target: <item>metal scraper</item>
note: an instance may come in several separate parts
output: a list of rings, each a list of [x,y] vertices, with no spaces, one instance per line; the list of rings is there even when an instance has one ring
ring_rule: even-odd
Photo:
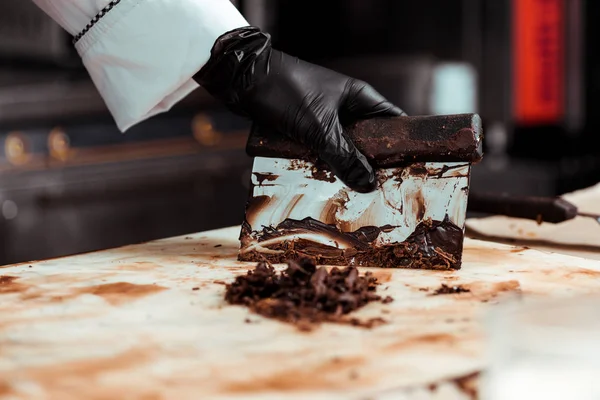
[[[308,148],[279,134],[252,128],[246,150],[254,159],[250,198],[247,203],[245,219],[240,236],[241,246],[238,259],[244,261],[266,261],[279,263],[298,256],[312,256],[319,264],[440,269],[460,269],[471,165],[482,159],[482,137],[481,118],[476,114],[382,118],[360,121],[347,128],[345,133],[375,168],[379,187],[371,193],[359,193],[350,189],[330,172]]]

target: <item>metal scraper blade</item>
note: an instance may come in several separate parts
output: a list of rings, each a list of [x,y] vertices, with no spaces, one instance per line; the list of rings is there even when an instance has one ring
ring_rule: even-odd
[[[239,259],[245,261],[267,261],[278,263],[299,256],[312,256],[321,264],[446,269],[460,269],[471,164],[467,162],[439,162],[417,163],[401,168],[377,169],[378,188],[370,193],[362,194],[351,190],[331,173],[317,168],[310,162],[294,159],[256,157],[254,161],[251,193],[240,238],[241,244]]]

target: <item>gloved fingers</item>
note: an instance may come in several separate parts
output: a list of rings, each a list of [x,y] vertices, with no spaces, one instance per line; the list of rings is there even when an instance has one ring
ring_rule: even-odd
[[[335,175],[353,190],[362,193],[366,193],[375,189],[376,185],[376,180],[374,171],[363,154],[359,152],[353,143],[344,135],[341,123],[335,118],[328,128],[320,133],[323,135],[318,148],[319,158],[329,165]]]
[[[323,162],[327,164],[338,178],[353,190],[363,193],[369,192],[375,189],[376,185],[375,173],[363,154],[358,151],[355,146],[343,133],[343,129],[336,117],[332,116],[331,120],[336,119],[328,125],[315,119],[313,127],[317,128],[307,137],[311,139],[300,140],[297,136],[279,131],[272,130],[256,122],[252,124],[251,136],[258,136],[270,140],[267,138],[282,135],[286,136],[291,140],[296,140],[312,148]]]
[[[386,99],[370,85],[364,82],[357,80],[351,80],[348,84],[348,90],[345,101],[343,103],[340,112],[345,118],[353,121],[361,119],[365,119],[375,117],[383,117],[406,116],[405,112],[390,102]]]

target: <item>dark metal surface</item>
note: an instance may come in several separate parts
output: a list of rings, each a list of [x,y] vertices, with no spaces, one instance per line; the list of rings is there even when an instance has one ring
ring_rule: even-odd
[[[77,55],[70,44],[68,34],[56,23],[51,19],[30,0],[1,0],[0,5],[0,60],[4,58],[20,58],[30,60],[57,62],[64,62]]]
[[[249,161],[239,149],[208,155],[197,155],[128,163],[116,166],[79,168],[75,170],[40,173],[25,173],[16,175],[19,184],[3,189],[0,194],[5,214],[9,205],[14,204],[16,213],[11,220],[3,218],[0,224],[2,228],[0,264],[51,257],[112,247],[237,224],[242,220],[247,191],[243,183],[249,179]]]
[[[20,71],[6,67],[0,70],[0,126],[15,125],[29,125],[39,122],[45,124],[60,121],[69,121],[74,118],[103,117],[110,120],[110,115],[104,102],[86,72],[76,69],[62,70],[41,68]],[[178,104],[173,110],[190,110],[216,106],[215,100],[200,87]]]
[[[355,78],[367,82],[391,102],[399,106],[410,115],[426,115],[431,114],[432,107],[430,94],[433,90],[433,83],[436,60],[428,56],[391,56],[357,57],[323,59],[320,64]]]
[[[252,159],[245,154],[248,123],[225,112],[177,117],[169,116],[151,120],[135,128],[130,135],[121,135],[112,124],[74,124],[62,127],[59,131],[71,140],[54,147],[46,129],[23,130],[19,133],[31,144],[25,156],[15,157],[16,151],[8,158],[6,148],[0,162],[0,264],[53,257],[123,245],[237,224],[241,222],[248,191]],[[6,131],[0,138],[6,146],[7,136]]]

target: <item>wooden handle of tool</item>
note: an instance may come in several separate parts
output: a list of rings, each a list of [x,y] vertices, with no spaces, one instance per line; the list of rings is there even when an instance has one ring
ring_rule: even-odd
[[[507,194],[479,193],[470,193],[468,200],[468,210],[474,212],[479,212],[533,220],[540,222],[560,223],[575,218],[578,210],[576,206],[561,198],[557,197],[538,197],[512,196]]]
[[[345,134],[367,158],[373,166],[385,168],[416,162],[467,162],[474,163],[480,161],[483,155],[482,142],[483,136],[481,118],[476,113],[439,116],[410,116],[368,119],[359,121],[345,128]],[[311,149],[277,132],[266,130],[258,126],[253,126],[247,144],[247,153],[254,157],[269,157],[293,159],[311,159],[315,157]]]

